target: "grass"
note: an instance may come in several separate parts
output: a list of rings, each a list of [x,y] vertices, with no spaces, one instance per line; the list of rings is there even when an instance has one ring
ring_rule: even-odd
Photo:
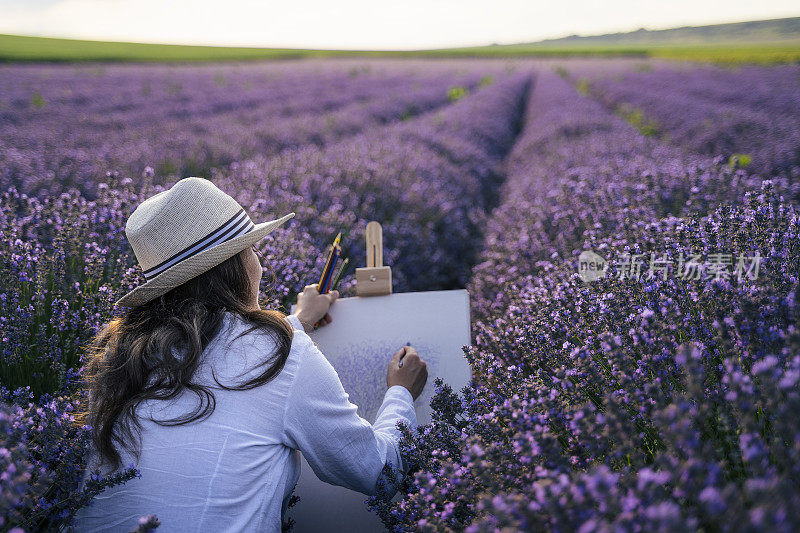
[[[742,45],[720,46],[688,47],[668,47],[658,50],[654,50],[651,56],[664,58],[728,64],[763,64],[800,63],[800,44],[792,45]]]
[[[618,56],[663,58],[729,64],[761,64],[800,63],[800,41],[771,43],[739,43],[707,45],[697,44],[675,45],[601,45],[589,46],[581,45],[561,46],[542,44],[499,45],[493,46],[422,51],[416,53],[423,55],[473,57],[515,57],[538,56],[544,57],[599,56],[611,57]]]
[[[0,61],[39,62],[80,62],[103,61],[166,62],[207,62],[214,61],[292,59],[312,57],[351,56],[392,57],[535,57],[604,56],[653,57],[727,64],[761,64],[800,63],[800,41],[714,45],[573,45],[523,44],[408,51],[332,50],[197,46],[94,41],[7,35],[0,34]]]
[[[658,122],[654,119],[646,115],[642,109],[633,106],[627,103],[620,103],[622,104],[612,106],[613,112],[634,127],[644,136],[656,136],[660,135]],[[581,96],[588,97],[593,97],[593,90],[590,82],[586,77],[581,77],[574,82],[575,89]],[[744,167],[751,162],[752,158],[745,154],[733,154],[738,157],[731,156],[729,164],[732,165],[740,164]],[[555,70],[558,75],[567,80],[570,80],[568,71],[559,65]]]
[[[197,46],[115,42],[78,40],[21,36],[0,34],[0,61],[61,62],[106,61],[180,62],[273,59],[288,59],[335,53],[335,51],[319,51],[295,49]]]

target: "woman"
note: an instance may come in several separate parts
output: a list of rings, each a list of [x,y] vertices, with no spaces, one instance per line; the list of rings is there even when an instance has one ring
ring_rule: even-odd
[[[166,531],[280,531],[291,491],[299,478],[300,451],[321,480],[373,495],[385,463],[406,472],[398,451],[397,420],[417,427],[413,403],[427,382],[427,367],[414,348],[404,347],[395,352],[388,365],[387,390],[374,425],[359,417],[336,373],[305,331],[332,321],[329,309],[339,293],[318,294],[316,285],[305,286],[293,315],[259,309],[258,292],[262,271],[254,244],[295,214],[255,225],[236,201],[203,178],[187,178],[141,203],[127,221],[126,234],[147,281],[116,302],[130,310],[112,321],[92,341],[86,377],[90,395],[83,419],[94,428],[94,445],[86,473],[99,466],[103,474],[134,463],[142,476],[106,490],[75,515],[77,531],[113,530],[129,531],[143,514],[156,514]]]

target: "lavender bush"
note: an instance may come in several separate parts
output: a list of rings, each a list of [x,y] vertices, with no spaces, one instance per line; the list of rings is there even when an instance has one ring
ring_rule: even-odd
[[[88,426],[77,427],[73,414],[78,402],[66,397],[50,397],[49,395],[41,398],[37,404],[28,403],[26,407],[17,406],[3,407],[0,411],[0,426],[4,439],[0,452],[0,464],[2,468],[0,487],[3,497],[0,503],[0,527],[4,530],[41,531],[57,529],[71,517],[77,509],[89,503],[94,496],[106,488],[129,480],[140,473],[131,466],[114,474],[102,477],[99,471],[92,473],[83,490],[76,490],[84,473],[84,456],[90,443],[90,430]]]
[[[482,262],[476,266],[471,290],[477,297],[476,342],[464,351],[473,368],[473,382],[459,399],[447,385],[437,382],[434,422],[413,432],[402,426],[404,458],[413,465],[396,504],[374,496],[368,503],[392,530],[582,530],[795,530],[800,522],[799,427],[793,414],[800,397],[800,339],[797,328],[800,262],[800,219],[794,207],[777,194],[789,184],[766,182],[713,161],[704,161],[652,142],[553,75],[540,74],[531,100],[526,128],[509,158],[504,200],[493,214]],[[685,275],[690,254],[706,259],[720,253],[762,258],[759,275],[700,261],[700,278]],[[610,261],[605,277],[587,284],[577,276],[577,254],[592,249]],[[662,261],[632,276],[630,256],[652,253]]]

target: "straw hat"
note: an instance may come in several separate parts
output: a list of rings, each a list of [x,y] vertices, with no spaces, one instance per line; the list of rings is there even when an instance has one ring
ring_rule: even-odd
[[[144,283],[118,300],[116,306],[135,307],[160,296],[191,279],[207,271],[250,246],[294,216],[294,211],[276,220],[254,224],[239,203],[208,180],[190,176],[179,181],[170,189],[159,193],[142,202],[131,215],[126,224],[125,232],[146,279]]]

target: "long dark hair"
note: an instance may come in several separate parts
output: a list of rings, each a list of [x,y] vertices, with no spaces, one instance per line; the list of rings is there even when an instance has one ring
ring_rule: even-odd
[[[221,384],[213,373],[214,381],[226,390],[247,390],[263,385],[280,373],[287,359],[291,346],[293,329],[280,311],[256,309],[247,306],[252,291],[244,262],[245,254],[252,251],[247,249],[158,298],[129,310],[126,314],[110,321],[94,338],[88,347],[88,362],[84,375],[89,394],[78,416],[78,422],[91,425],[93,442],[102,459],[117,469],[121,466],[121,457],[115,443],[133,452],[138,459],[140,452],[133,444],[135,427],[137,443],[141,444],[141,425],[134,413],[140,402],[150,399],[168,400],[177,396],[186,388],[197,395],[201,402],[193,412],[165,421],[153,420],[163,426],[183,425],[210,416],[215,408],[215,396],[206,386],[191,382],[204,350],[220,331],[225,312],[233,312],[252,325],[239,336],[258,330],[266,331],[277,344],[277,350],[257,366],[266,367],[263,373],[246,383],[230,386]]]

